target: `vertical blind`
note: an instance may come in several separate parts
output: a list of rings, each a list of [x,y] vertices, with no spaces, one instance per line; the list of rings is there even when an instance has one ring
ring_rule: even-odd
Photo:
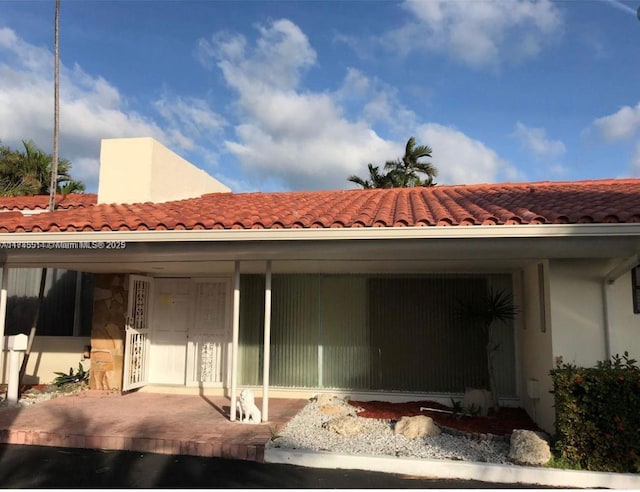
[[[47,269],[45,288],[45,296],[41,309],[37,330],[38,336],[70,336],[75,335],[86,336],[90,335],[93,298],[93,275],[84,273],[79,276],[77,272],[60,269]],[[42,270],[38,268],[8,268],[7,295],[8,293],[5,335],[14,335],[20,333],[29,333],[37,304]],[[76,295],[77,289],[81,290],[80,295]]]
[[[483,387],[487,384],[486,340],[480,327],[472,326],[457,315],[456,306],[491,286],[511,291],[511,276],[505,275],[301,275],[274,275],[272,284],[271,354],[270,383],[277,387],[306,387],[410,391],[421,392],[463,392],[466,387]],[[239,370],[241,384],[260,385],[262,380],[264,293],[264,277],[260,275],[243,275],[241,279]],[[496,359],[499,392],[503,395],[515,394],[513,325],[494,327],[494,336],[499,339],[501,348]]]

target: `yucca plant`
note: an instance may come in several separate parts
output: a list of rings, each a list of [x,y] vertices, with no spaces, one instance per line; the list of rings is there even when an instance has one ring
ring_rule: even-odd
[[[85,370],[81,363],[79,363],[78,370],[74,373],[73,368],[70,368],[69,373],[59,372],[54,372],[57,376],[52,383],[58,387],[61,387],[67,384],[74,383],[84,382],[88,382],[89,378],[89,370]]]
[[[504,290],[495,290],[489,287],[484,294],[467,301],[460,302],[458,312],[463,319],[481,327],[486,337],[487,341],[486,351],[487,357],[487,365],[489,380],[489,390],[491,394],[493,409],[498,410],[498,404],[494,360],[496,353],[500,347],[500,343],[495,341],[493,335],[492,328],[495,322],[507,322],[512,320],[516,317],[518,310],[514,304],[512,296]]]

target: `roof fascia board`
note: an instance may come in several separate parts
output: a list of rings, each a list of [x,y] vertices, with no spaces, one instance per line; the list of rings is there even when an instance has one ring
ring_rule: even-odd
[[[209,241],[261,241],[298,240],[305,241],[379,239],[428,239],[432,238],[449,239],[484,238],[583,237],[640,236],[640,223],[625,224],[560,224],[536,225],[462,226],[391,227],[355,228],[281,229],[231,229],[209,230],[91,231],[69,232],[40,232],[6,233],[0,234],[0,243],[28,243],[114,241],[150,242]]]

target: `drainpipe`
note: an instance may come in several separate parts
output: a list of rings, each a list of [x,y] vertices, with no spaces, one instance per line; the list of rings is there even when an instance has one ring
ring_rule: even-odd
[[[240,291],[240,262],[236,259],[234,269],[234,285],[233,308],[233,324],[232,347],[232,362],[231,385],[230,419],[230,421],[235,421],[237,412],[236,410],[238,354],[239,328]]]
[[[604,330],[605,352],[606,360],[611,359],[611,329],[609,315],[609,287],[621,276],[640,264],[640,253],[637,253],[620,262],[604,276],[602,283],[603,311]]]
[[[262,410],[262,422],[268,422],[268,401],[269,381],[270,359],[271,304],[272,263],[269,259],[266,264],[265,291],[264,329],[263,364],[263,387]]]
[[[5,324],[6,320],[7,298],[8,274],[8,270],[6,263],[2,265],[0,285],[0,345],[0,383],[4,382],[5,358],[4,352],[5,348]]]

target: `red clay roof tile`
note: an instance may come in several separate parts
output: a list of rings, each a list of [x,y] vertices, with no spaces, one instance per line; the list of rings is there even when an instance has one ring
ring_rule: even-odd
[[[27,210],[47,210],[49,205],[49,195],[36,195],[34,196],[0,197],[0,211],[8,210],[12,211]],[[97,201],[97,194],[69,194],[67,195],[58,195],[56,198],[56,209],[67,209],[87,207],[95,205]]]
[[[640,222],[640,179],[490,184],[422,188],[269,193],[209,194],[196,198],[164,203],[112,204],[95,205],[95,195],[69,195],[60,198],[59,210],[27,216],[14,212],[0,213],[0,232],[43,231],[177,230],[192,229],[253,229],[363,227],[470,226],[518,224],[605,223]],[[49,197],[0,198],[0,210],[21,210],[45,207]]]

